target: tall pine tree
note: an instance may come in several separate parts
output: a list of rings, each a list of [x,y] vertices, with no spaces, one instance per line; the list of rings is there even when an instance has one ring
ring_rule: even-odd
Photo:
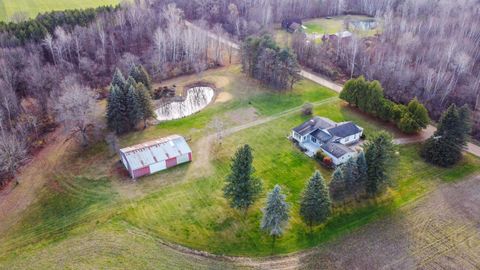
[[[110,91],[108,99],[107,110],[107,123],[109,128],[119,134],[123,133],[128,130],[128,122],[126,118],[126,114],[127,110],[123,101],[123,94],[119,87],[115,85],[111,85]]]
[[[368,176],[366,186],[366,190],[369,195],[376,195],[381,192],[386,185],[388,180],[387,172],[392,162],[395,150],[395,148],[392,137],[389,133],[383,131],[372,136],[371,140],[367,142],[365,148],[366,150],[365,155],[368,167],[367,174]]]
[[[266,205],[263,211],[263,217],[261,223],[261,229],[269,233],[269,234],[273,239],[273,243],[275,243],[276,238],[282,235],[287,224],[289,217],[289,205],[286,201],[286,196],[281,193],[281,189],[279,185],[275,185],[275,186],[271,193],[268,194]]]
[[[150,93],[147,89],[143,84],[144,83],[138,83],[136,88],[137,90],[138,99],[140,104],[140,116],[144,123],[144,128],[148,127],[147,126],[147,120],[152,117],[155,117],[155,113],[153,109],[152,100]]]
[[[363,151],[357,156],[356,161],[358,175],[358,179],[357,184],[358,184],[357,188],[358,192],[357,194],[364,194],[365,192],[365,188],[368,178],[368,171],[367,162],[365,157],[365,153]]]
[[[356,196],[357,192],[358,182],[358,175],[357,166],[354,158],[350,158],[347,162],[342,165],[341,168],[343,171],[344,180],[345,184],[345,192],[347,197],[349,197]]]
[[[133,77],[134,80],[138,83],[142,83],[147,89],[150,93],[152,87],[151,80],[150,76],[146,70],[142,65],[133,65],[130,69],[129,76]]]
[[[313,226],[319,224],[323,222],[327,219],[331,212],[331,204],[330,195],[324,179],[320,173],[321,172],[316,171],[310,179],[304,191],[302,199],[300,205],[300,215],[305,223],[310,227],[311,231]]]
[[[141,110],[141,106],[139,98],[137,91],[133,85],[131,85],[128,92],[127,93],[127,111],[128,123],[130,128],[134,128],[138,122],[142,119]]]
[[[125,92],[128,90],[125,90],[126,82],[125,78],[120,70],[117,68],[113,76],[111,84],[113,86],[117,86],[119,90]]]
[[[245,213],[248,209],[255,201],[262,189],[261,181],[253,175],[254,171],[254,168],[252,164],[253,160],[251,149],[249,145],[244,145],[237,150],[232,160],[230,173],[226,179],[226,184],[224,188],[224,197],[229,200],[231,207],[237,209],[242,209]]]
[[[334,172],[332,176],[332,178],[329,185],[329,189],[331,197],[334,202],[340,202],[345,200],[346,196],[346,186],[342,168],[341,167],[337,167]]]

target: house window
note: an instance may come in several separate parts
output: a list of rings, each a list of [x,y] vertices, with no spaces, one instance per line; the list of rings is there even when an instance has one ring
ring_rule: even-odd
[[[312,136],[312,142],[316,143],[317,142],[316,138],[313,138]]]

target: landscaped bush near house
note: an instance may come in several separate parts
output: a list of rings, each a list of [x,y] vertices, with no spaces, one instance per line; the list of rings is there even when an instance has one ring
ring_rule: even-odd
[[[333,166],[333,162],[331,158],[329,157],[324,157],[323,161],[324,165],[328,167],[332,167]]]
[[[344,87],[339,97],[348,102],[349,104],[357,107],[361,110],[387,121],[395,123],[400,130],[406,133],[416,133],[427,126],[430,121],[426,108],[416,98],[410,101],[407,106],[401,104],[397,104],[385,98],[383,93],[383,89],[381,85],[378,81],[368,81],[362,76],[358,78],[349,80]]]
[[[316,152],[315,157],[318,161],[323,161],[326,156],[325,155],[323,151],[321,150],[320,150]]]

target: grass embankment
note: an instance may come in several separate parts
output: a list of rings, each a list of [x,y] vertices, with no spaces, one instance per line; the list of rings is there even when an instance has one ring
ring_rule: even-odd
[[[297,111],[286,114],[279,113],[302,105],[305,101],[316,102],[315,114],[325,116],[337,121],[353,120],[366,129],[367,134],[386,127],[352,110],[335,98],[335,93],[308,81],[300,82],[291,93],[273,93],[241,74],[238,67],[207,71],[200,76],[183,77],[166,83],[190,83],[196,80],[210,81],[233,96],[227,103],[216,103],[190,117],[169,122],[120,138],[123,146],[175,133],[188,137],[194,153],[194,162],[132,182],[119,172],[118,158],[110,155],[105,143],[99,143],[88,150],[74,155],[52,174],[53,179],[41,198],[18,225],[0,239],[0,267],[16,268],[64,268],[109,268],[117,266],[137,268],[193,268],[198,262],[199,268],[227,268],[226,264],[205,260],[189,261],[189,257],[172,251],[157,242],[166,240],[190,247],[220,254],[259,256],[292,252],[315,246],[392,212],[424,195],[442,182],[453,181],[480,170],[480,161],[468,155],[460,165],[450,169],[439,169],[423,162],[418,155],[418,145],[400,146],[399,162],[392,170],[392,178],[398,183],[386,196],[363,204],[359,209],[347,205],[333,216],[325,226],[317,227],[311,235],[298,216],[298,201],[306,181],[316,168],[321,170],[325,178],[329,179],[331,172],[324,169],[296,149],[286,138],[289,130],[307,119]],[[245,216],[229,208],[222,195],[225,175],[229,172],[229,161],[236,148],[246,142],[254,149],[256,174],[264,181],[264,195]],[[281,184],[292,207],[290,224],[284,236],[279,239],[272,251],[271,239],[260,231],[259,224],[265,193],[277,183]],[[271,121],[233,133],[224,138],[220,147],[211,147],[202,141],[205,135],[213,132],[210,124],[215,116],[222,119],[226,129],[249,121],[270,116]],[[198,155],[206,148],[209,157]]]
[[[99,6],[110,5],[115,5],[120,3],[120,0],[0,0],[0,21],[9,21],[15,13],[26,13],[27,16],[31,17],[35,17],[37,14],[52,11],[71,9],[94,8]]]

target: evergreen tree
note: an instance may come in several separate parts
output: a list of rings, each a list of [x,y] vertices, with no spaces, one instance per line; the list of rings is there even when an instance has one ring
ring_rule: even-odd
[[[253,160],[250,145],[244,145],[237,150],[232,160],[230,173],[226,179],[226,184],[224,188],[224,195],[226,199],[228,199],[232,208],[240,209],[246,212],[258,196],[262,189],[262,185],[260,180],[253,176],[254,168],[252,164]]]
[[[462,151],[466,145],[471,127],[470,111],[467,106],[459,109],[453,103],[442,116],[436,132],[423,146],[421,154],[427,161],[440,166],[447,167],[455,164],[462,158]]]
[[[286,201],[286,196],[281,193],[281,189],[279,185],[275,185],[275,186],[271,193],[269,193],[267,199],[266,206],[263,210],[263,217],[261,223],[261,229],[269,233],[269,234],[273,239],[274,244],[276,239],[276,238],[282,235],[289,218],[289,205]]]
[[[333,201],[337,202],[344,201],[346,197],[346,185],[344,179],[343,171],[341,167],[337,167],[332,176],[332,178],[329,187],[330,194],[332,198]]]
[[[363,194],[365,191],[365,186],[367,182],[368,178],[368,171],[367,162],[365,157],[365,153],[363,151],[357,156],[356,161],[358,175],[357,186],[358,193]]]
[[[341,168],[343,172],[343,176],[345,185],[345,192],[347,197],[349,197],[353,196],[357,194],[358,180],[358,176],[357,165],[354,158],[350,158],[347,162],[342,165]]]
[[[367,163],[368,170],[367,171],[368,179],[367,177],[366,190],[369,195],[375,195],[381,192],[387,183],[387,172],[391,164],[395,149],[392,137],[389,133],[383,131],[372,136],[371,140],[366,143],[365,150],[366,148],[365,156]]]
[[[137,85],[137,92],[140,105],[140,112],[141,118],[144,122],[144,128],[146,128],[147,124],[147,120],[151,117],[155,117],[155,113],[153,109],[152,100],[150,93],[143,84],[144,83],[140,83],[138,84]]]
[[[126,91],[127,94],[129,89],[130,90],[131,86],[132,87],[136,88],[137,84],[137,83],[133,77],[129,76],[126,81],[125,85],[125,89],[127,89],[127,93]]]
[[[114,131],[118,134],[125,132],[128,128],[126,118],[126,108],[124,103],[122,103],[122,95],[121,91],[117,86],[111,85],[109,96],[107,102],[108,102],[107,107],[107,123],[109,128]]]
[[[127,105],[126,103],[127,113],[128,123],[130,128],[134,128],[138,122],[142,119],[142,114],[141,105],[137,91],[134,86],[130,86],[128,91],[127,94]]]
[[[119,91],[120,90],[123,91],[125,94],[128,90],[128,87],[126,90],[126,82],[125,78],[120,70],[117,68],[113,76],[111,84],[113,86],[117,86]]]
[[[130,68],[129,76],[131,76],[137,83],[141,83],[146,87],[148,91],[151,91],[151,87],[152,87],[151,83],[151,79],[150,76],[146,70],[143,66],[144,65],[132,65],[131,70]]]
[[[426,128],[430,120],[427,110],[416,98],[410,101],[405,110],[400,120],[397,125],[399,129],[406,133],[418,133],[421,129]]]
[[[313,225],[323,223],[331,213],[331,202],[329,192],[325,182],[320,172],[316,171],[310,179],[304,191],[302,199],[300,205],[300,215],[305,223],[307,223],[311,231]]]

